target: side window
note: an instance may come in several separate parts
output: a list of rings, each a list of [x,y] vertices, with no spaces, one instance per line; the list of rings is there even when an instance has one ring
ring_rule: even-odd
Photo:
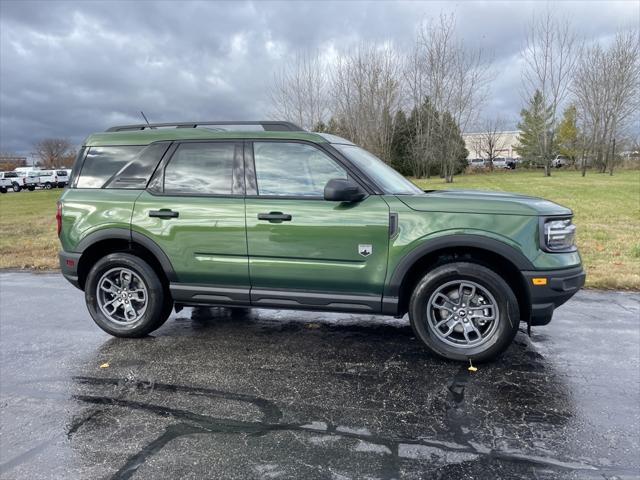
[[[323,197],[325,184],[332,178],[347,178],[347,172],[333,160],[319,149],[310,145],[299,143],[269,142],[254,142],[254,154],[258,193],[260,195]]]
[[[132,160],[144,147],[142,146],[115,146],[111,147],[91,147],[88,151],[80,172],[76,186],[78,188],[102,188],[111,178],[115,174]]]
[[[241,146],[235,143],[184,143],[177,148],[165,169],[164,176],[164,192],[168,194],[197,194],[201,195],[224,194],[228,195],[234,193],[234,167],[236,156],[241,154]]]

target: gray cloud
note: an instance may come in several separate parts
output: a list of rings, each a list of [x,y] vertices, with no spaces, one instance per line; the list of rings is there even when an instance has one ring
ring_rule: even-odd
[[[442,12],[456,13],[459,36],[470,45],[481,46],[494,54],[496,75],[487,109],[492,114],[499,112],[514,122],[521,106],[518,58],[528,18],[546,6],[540,3],[502,2],[305,2],[246,3],[202,2],[38,2],[1,0],[0,5],[0,150],[28,153],[36,140],[47,136],[66,137],[79,144],[86,135],[117,123],[140,122],[138,111],[142,109],[154,121],[267,118],[270,109],[266,91],[275,70],[281,68],[296,50],[348,49],[361,42],[392,41],[401,51],[410,47],[418,24]],[[623,2],[565,2],[556,7],[571,18],[581,34],[591,39],[610,36],[616,29],[638,24],[639,3]]]

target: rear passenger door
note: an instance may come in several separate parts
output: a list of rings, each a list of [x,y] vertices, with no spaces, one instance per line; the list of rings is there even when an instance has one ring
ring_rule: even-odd
[[[173,145],[152,179],[146,191],[142,193],[136,202],[132,220],[132,232],[143,234],[157,243],[167,255],[173,267],[179,284],[172,284],[172,293],[176,301],[220,303],[249,302],[249,288],[248,265],[244,211],[244,197],[243,143],[231,141],[211,141],[207,142],[186,142]]]

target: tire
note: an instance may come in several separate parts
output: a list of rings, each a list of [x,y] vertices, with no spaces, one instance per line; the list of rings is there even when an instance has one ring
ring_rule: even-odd
[[[149,264],[137,256],[127,253],[112,253],[98,260],[89,273],[85,285],[85,300],[89,311],[96,324],[104,331],[114,336],[130,338],[143,337],[160,327],[169,317],[173,303],[167,295],[159,277]],[[109,310],[113,308],[113,302],[109,305],[104,306],[120,294],[125,295],[128,286],[130,300],[117,300],[116,304],[120,305],[110,312],[113,316],[108,315]],[[143,307],[143,302],[135,299],[144,286],[146,300]],[[129,319],[125,311],[125,301],[128,313],[133,310],[137,317]],[[125,272],[125,281],[122,281],[121,272]],[[98,292],[98,285],[104,287]]]
[[[17,193],[18,191],[19,193],[22,189],[20,185],[16,183],[13,183],[12,186],[12,190]]]
[[[5,187],[1,187],[0,189],[0,193],[2,194],[6,194],[7,192],[7,188]]]
[[[48,182],[46,182],[44,186],[45,189],[48,190],[52,189],[52,184]]]
[[[492,359],[500,354],[510,345],[518,330],[520,318],[517,300],[513,292],[501,276],[488,268],[475,263],[459,262],[441,265],[424,276],[416,286],[410,300],[409,311],[411,325],[417,337],[421,339],[432,353],[449,360],[484,362]],[[492,310],[495,320],[489,320]],[[435,326],[438,322],[444,323],[438,328]],[[459,284],[466,285],[460,290]],[[463,292],[461,301],[459,291]],[[438,304],[444,308],[438,309]]]
[[[33,191],[35,190],[35,186],[31,185],[27,187],[29,191]]]

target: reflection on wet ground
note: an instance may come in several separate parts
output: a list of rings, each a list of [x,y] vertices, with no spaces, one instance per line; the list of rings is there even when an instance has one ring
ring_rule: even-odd
[[[337,478],[635,478],[639,476],[640,419],[637,406],[640,399],[640,295],[584,291],[560,310],[550,326],[534,329],[532,339],[520,331],[515,343],[501,359],[470,374],[466,366],[429,357],[405,320],[365,316],[258,310],[184,309],[152,336],[141,340],[114,339],[97,329],[86,312],[81,294],[56,275],[0,273],[0,475],[4,478]]]

